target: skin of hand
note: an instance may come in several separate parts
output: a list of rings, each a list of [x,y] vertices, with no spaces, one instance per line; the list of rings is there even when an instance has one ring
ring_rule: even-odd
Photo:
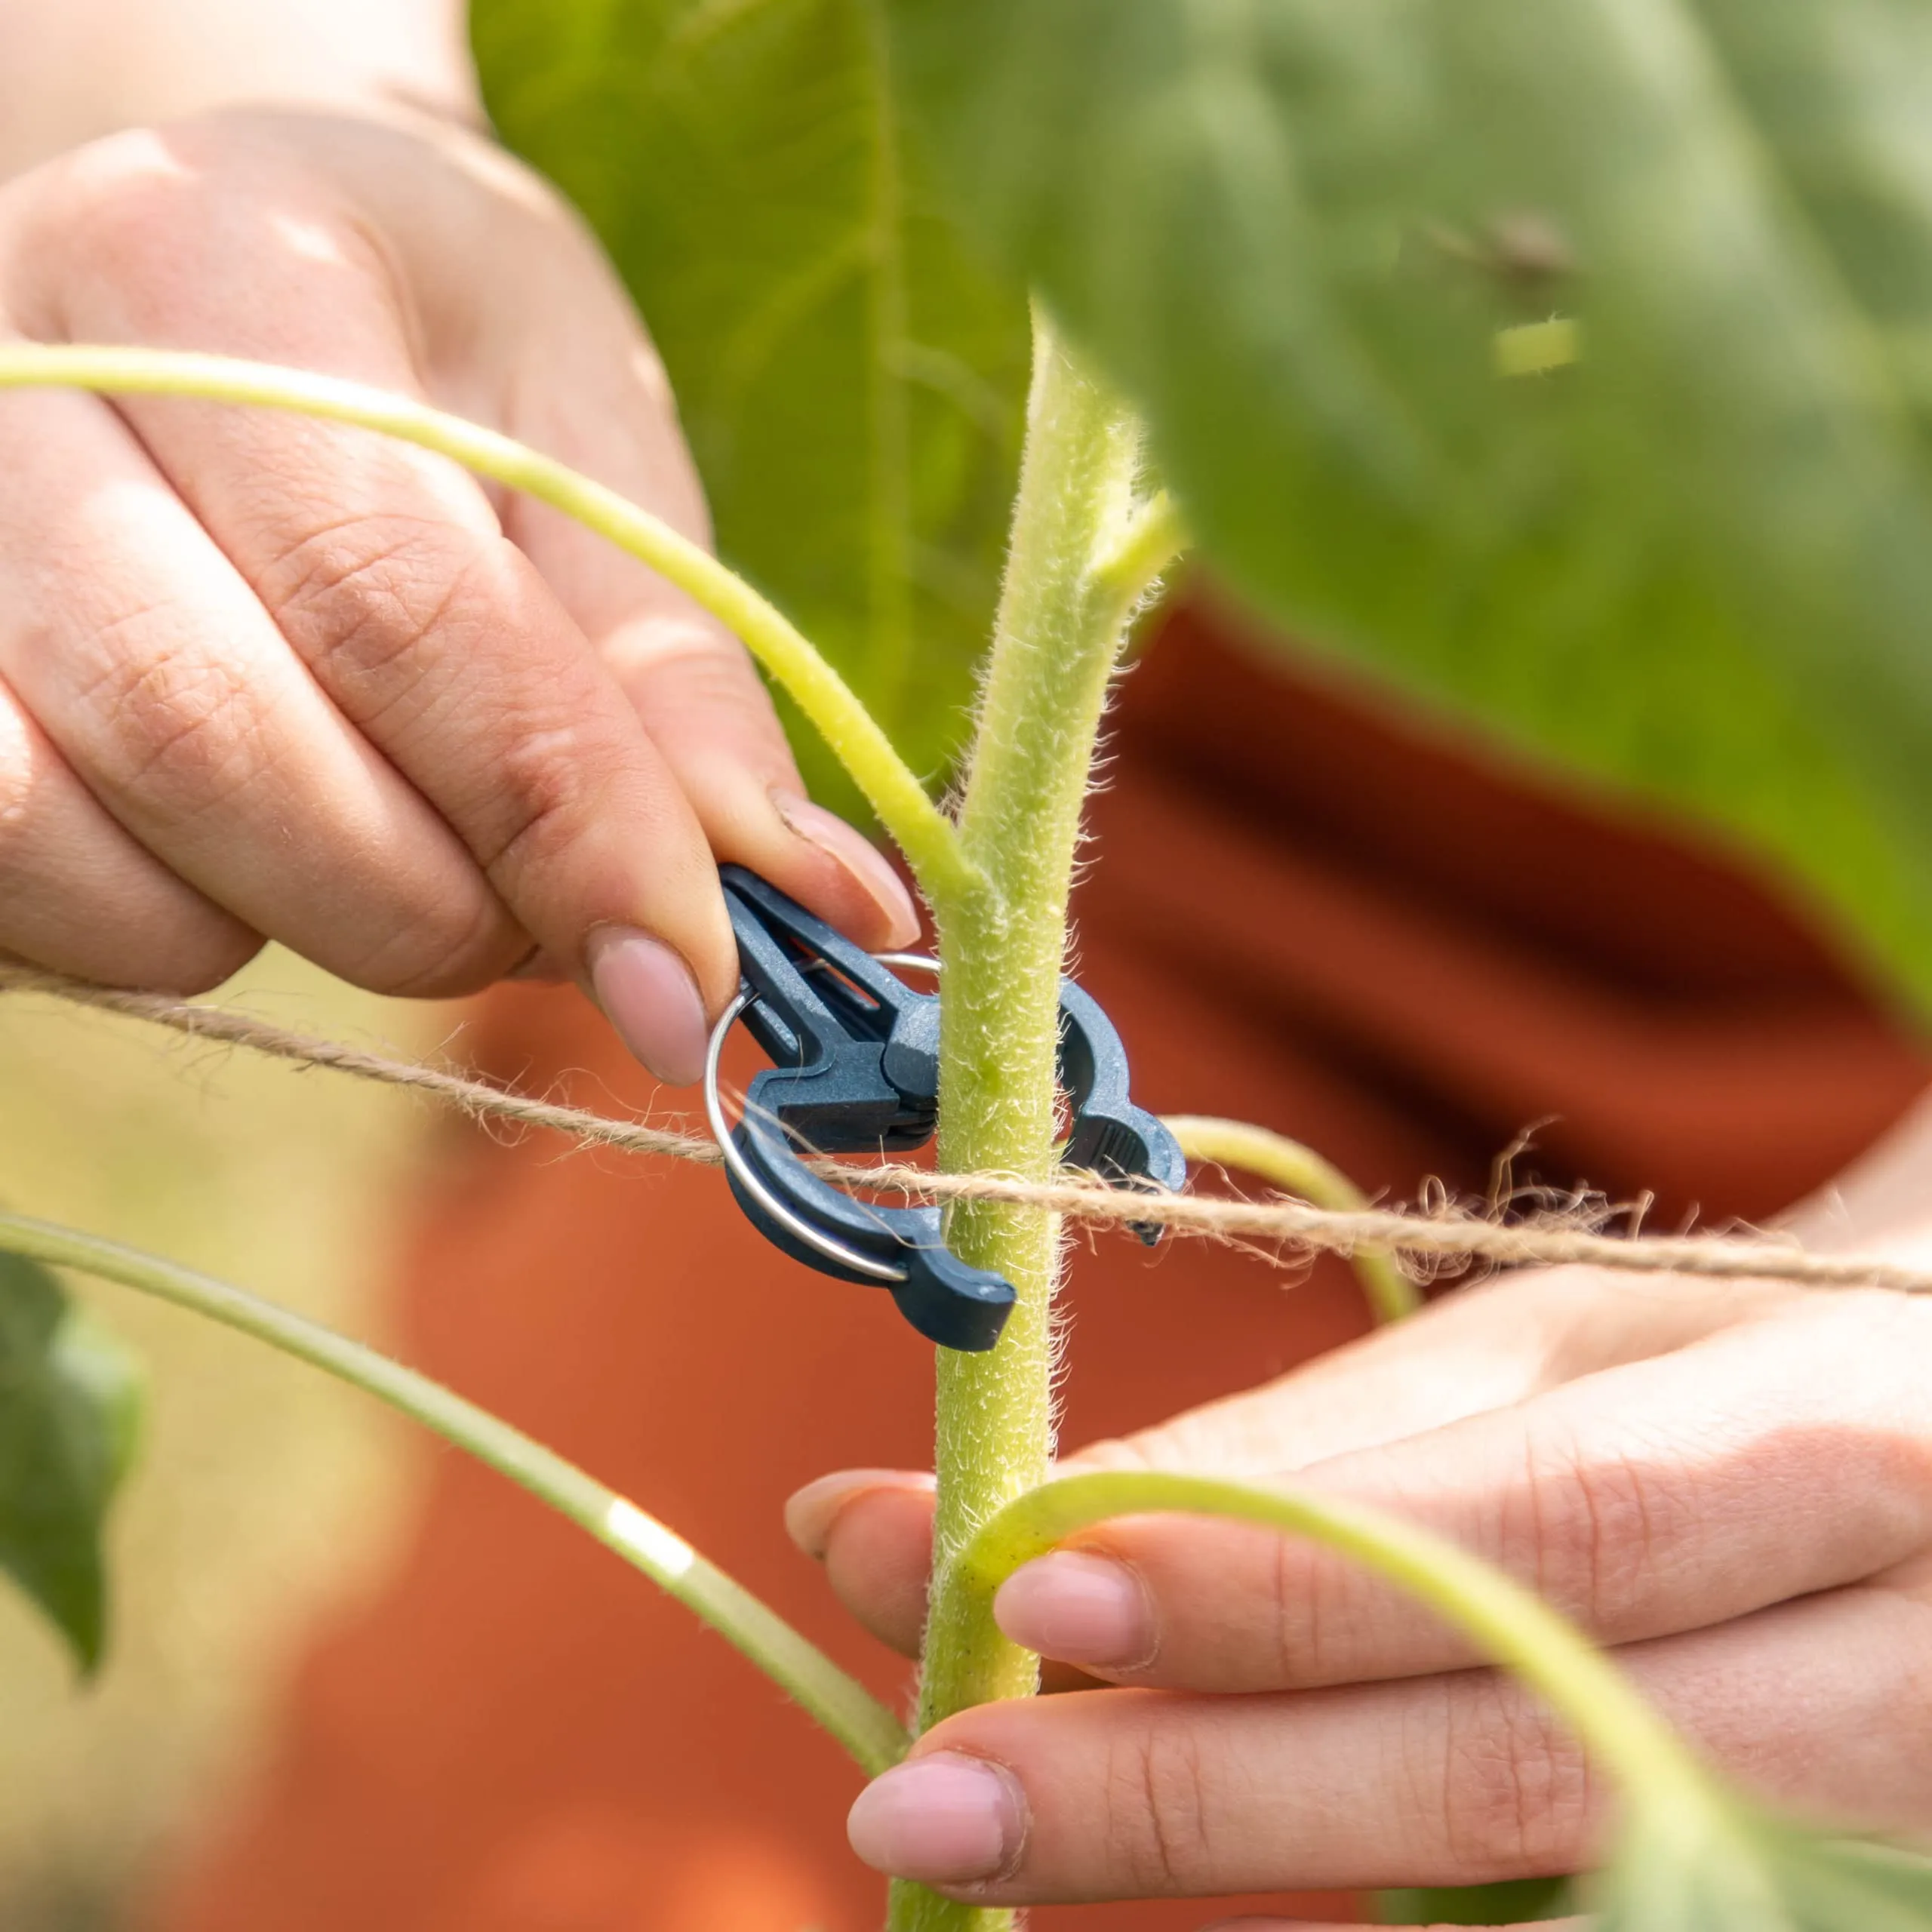
[[[1443,1297],[1420,1315],[1265,1386],[1065,1460],[1061,1469],[1147,1466],[1281,1482],[1400,1512],[1500,1566],[1577,1622],[1710,1758],[1772,1799],[1850,1826],[1923,1834],[1932,1824],[1932,1675],[1924,1666],[1932,1624],[1932,1303],[1903,1294],[1563,1270],[1518,1275]],[[853,1847],[869,1864],[974,1903],[1012,1904],[1312,1889],[1475,1884],[1588,1869],[1613,1800],[1554,1716],[1428,1612],[1353,1564],[1255,1527],[1154,1515],[1094,1527],[1014,1574],[995,1601],[1007,1635],[1048,1659],[1047,1684],[1079,1693],[977,1708],[939,1724],[858,1798],[850,1821]],[[865,1469],[822,1478],[792,1499],[787,1527],[860,1621],[897,1649],[916,1653],[931,1543],[931,1478]],[[1932,1158],[1932,1111],[1806,1220],[1811,1246],[1854,1246],[1923,1267],[1932,1239],[1883,1223],[1922,1208]]]
[[[0,952],[102,983],[192,992],[222,981],[272,938],[359,985],[395,995],[451,995],[521,970],[577,980],[660,1078],[682,1084],[699,1074],[707,1023],[735,991],[738,970],[715,862],[742,862],[872,946],[906,944],[918,926],[906,890],[863,836],[808,801],[763,686],[740,645],[679,592],[552,511],[487,488],[441,460],[352,429],[189,401],[23,391],[0,396]],[[491,144],[447,117],[386,102],[365,113],[325,104],[215,110],[87,143],[0,185],[0,338],[190,348],[313,369],[417,395],[533,443],[706,540],[706,513],[663,374],[627,299],[590,238],[554,195]]]

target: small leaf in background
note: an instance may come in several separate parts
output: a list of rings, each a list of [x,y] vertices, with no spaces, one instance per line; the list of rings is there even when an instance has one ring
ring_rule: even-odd
[[[73,1303],[57,1278],[36,1262],[0,1254],[0,1566],[66,1637],[85,1673],[91,1674],[102,1658],[106,1632],[106,1586],[102,1539],[106,1513],[131,1460],[139,1427],[141,1379],[131,1358]]]
[[[875,9],[832,0],[474,0],[472,34],[492,118],[506,142],[557,183],[586,214],[624,275],[663,355],[712,506],[721,555],[776,601],[844,672],[917,771],[940,778],[964,734],[974,669],[989,638],[1017,460],[1029,353],[1024,291],[989,273],[934,211],[902,146],[897,96]],[[815,791],[847,810],[857,796],[808,731],[792,733]]]
[[[1210,560],[1252,601],[1309,643],[1356,658],[1528,750],[1714,821],[1807,883],[1856,942],[1932,1008],[1932,11],[1914,0],[884,0],[909,112],[956,206],[1148,413],[1159,459]]]

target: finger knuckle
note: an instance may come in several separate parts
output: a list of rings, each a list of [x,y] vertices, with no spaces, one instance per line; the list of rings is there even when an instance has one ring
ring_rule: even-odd
[[[143,333],[165,328],[172,316],[191,311],[205,276],[218,263],[223,244],[235,237],[247,205],[241,185],[221,172],[197,169],[170,139],[150,131],[129,131],[78,149],[48,169],[30,222],[30,243],[62,312],[54,326],[88,328],[103,302],[109,302],[122,325]]]
[[[1275,1662],[1277,1682],[1285,1687],[1329,1683],[1346,1676],[1359,1662],[1362,1625],[1361,1595],[1352,1567],[1315,1554],[1312,1561],[1308,1547],[1284,1536],[1276,1539],[1269,1570],[1276,1639]]]
[[[1848,1378],[1869,1377],[1875,1361],[1893,1361],[1911,1365],[1921,1359],[1932,1325],[1932,1299],[1888,1288],[1837,1288],[1827,1297],[1815,1297],[1781,1315],[1781,1322],[1805,1340],[1804,1368],[1808,1376],[1818,1377],[1838,1368]],[[1932,1432],[1922,1438],[1927,1454],[1932,1454]]]
[[[158,883],[154,889],[132,896],[118,920],[82,934],[60,917],[52,894],[42,894],[37,932],[0,931],[0,948],[18,946],[29,957],[54,958],[85,979],[129,990],[189,998],[209,993],[233,977],[258,953],[263,943],[260,936],[183,887],[174,891]]]
[[[122,131],[79,147],[39,171],[31,240],[57,285],[91,303],[109,300],[128,327],[152,331],[177,314],[205,323],[211,291],[232,284],[237,262],[245,262],[257,289],[275,281],[350,272],[361,281],[384,281],[387,265],[368,233],[316,171],[304,168],[294,149],[258,128],[206,122]]]
[[[1888,1498],[1924,1499],[1932,1484],[1932,1429],[1926,1425],[1920,1367],[1932,1342],[1932,1298],[1886,1290],[1843,1288],[1782,1310],[1760,1336],[1776,1365],[1777,1401],[1766,1410],[1749,1438],[1749,1451],[1759,1473],[1815,1486],[1822,1469],[1862,1478],[1863,1500],[1875,1509]],[[1847,1405],[1842,1391],[1857,1390],[1858,1400]]]
[[[256,577],[256,594],[285,635],[366,721],[392,709],[442,654],[441,646],[459,653],[466,648],[465,590],[478,556],[475,537],[435,518],[386,511],[353,515],[306,532],[281,545]],[[398,677],[405,663],[412,675]]]
[[[174,266],[186,229],[206,226],[214,201],[164,139],[149,131],[130,129],[72,151],[46,170],[42,203],[47,233],[63,238],[70,256],[113,261],[130,281],[139,281],[149,266]]]
[[[399,918],[376,937],[365,955],[338,968],[343,977],[371,992],[398,998],[453,998],[481,991],[500,977],[530,946],[498,902],[479,880],[475,893],[450,894],[408,918]]]
[[[146,989],[189,994],[203,992],[227,980],[251,958],[261,943],[254,934],[185,886],[156,871],[149,880],[115,894],[120,930],[76,930],[68,880],[72,872],[73,822],[51,797],[58,761],[48,743],[0,685],[0,873],[8,888],[0,896],[0,948],[41,958],[51,952],[86,976],[137,984]]]
[[[1694,1487],[1673,1479],[1672,1457],[1661,1447],[1655,1456],[1644,1455],[1637,1447],[1595,1444],[1587,1451],[1570,1435],[1545,1433],[1531,1436],[1526,1451],[1527,1546],[1521,1565],[1547,1600],[1601,1632],[1614,1632],[1654,1597],[1671,1552],[1691,1540],[1697,1503]]]
[[[145,924],[137,947],[131,943],[128,955],[144,962],[127,976],[143,990],[195,997],[214,991],[239,972],[262,949],[260,937],[212,910],[206,914],[182,914],[169,921]]]
[[[598,823],[630,825],[641,844],[655,848],[666,866],[679,848],[675,796],[642,783],[629,763],[628,749],[589,707],[572,705],[567,717],[549,709],[522,718],[500,720],[493,743],[490,797],[476,801],[466,814],[473,827],[469,843],[486,875],[514,899],[518,883],[563,862],[572,846]]]
[[[103,780],[122,794],[140,798],[145,808],[172,820],[190,819],[225,804],[258,775],[263,764],[254,700],[239,670],[217,651],[191,647],[152,648],[128,654],[115,649],[114,632],[125,626],[150,626],[158,614],[143,611],[106,629],[96,639],[100,660],[80,685],[78,703],[97,732],[97,762]]]
[[[1164,1725],[1156,1723],[1121,1741],[1109,1757],[1104,1783],[1106,1851],[1109,1869],[1127,1874],[1134,1894],[1155,1896],[1184,1894],[1195,1888],[1214,1866],[1210,1825],[1213,1813],[1200,1741],[1188,1724]]]
[[[770,709],[770,700],[743,648],[719,626],[680,619],[651,624],[610,645],[605,654],[616,674],[627,682],[675,683],[680,707],[686,710],[761,715]]]
[[[588,802],[598,791],[598,769],[602,761],[583,732],[571,724],[533,720],[510,735],[497,761],[497,788],[503,804],[503,817],[491,848],[478,854],[487,872],[494,875],[541,865],[569,841],[586,818]]]
[[[1563,1858],[1573,1856],[1592,1807],[1589,1761],[1547,1708],[1505,1676],[1472,1672],[1445,1681],[1446,1708],[1439,1814],[1442,1841],[1454,1870],[1476,1879],[1561,1869]]]

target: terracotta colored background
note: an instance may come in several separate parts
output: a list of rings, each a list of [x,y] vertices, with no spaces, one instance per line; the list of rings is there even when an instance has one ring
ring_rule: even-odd
[[[1729,866],[1500,775],[1249,656],[1197,612],[1177,619],[1128,686],[1079,916],[1081,974],[1121,1025],[1146,1105],[1254,1118],[1310,1139],[1367,1186],[1406,1198],[1429,1177],[1479,1193],[1496,1155],[1527,1123],[1547,1119],[1524,1174],[1658,1196],[1654,1218],[1767,1215],[1865,1146],[1925,1084],[1925,1056],[1874,1008],[1793,917]],[[841,1819],[857,1782],[847,1762],[731,1653],[601,1551],[454,1453],[442,1459],[409,1555],[374,1604],[321,1638],[291,1692],[278,1762],[249,1814],[190,1860],[146,1918],[150,1932],[867,1932],[878,1921],[878,1884],[845,1853]],[[709,1172],[581,1156],[456,1137],[401,1282],[405,1354],[648,1503],[887,1694],[903,1694],[908,1672],[848,1627],[777,1526],[787,1492],[831,1467],[928,1460],[928,1352],[878,1296],[802,1272],[755,1239]],[[1118,1432],[1279,1371],[1364,1325],[1349,1277],[1332,1263],[1285,1277],[1236,1252],[1180,1242],[1152,1255],[1112,1240],[1075,1260],[1065,1440]],[[574,994],[514,988],[492,996],[479,1038],[491,1072],[641,1108],[655,1097]],[[1043,1910],[1039,1932],[1178,1932],[1217,1915],[1204,1903]]]

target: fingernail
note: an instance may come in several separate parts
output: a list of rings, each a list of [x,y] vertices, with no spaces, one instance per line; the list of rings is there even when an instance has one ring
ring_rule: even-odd
[[[936,1752],[903,1762],[878,1777],[860,1795],[848,1816],[848,1841],[858,1857],[875,1869],[899,1877],[935,1884],[961,1884],[998,1875],[1017,1861],[1024,1840],[1026,1809],[1017,1783],[999,1766],[957,1753]]]
[[[838,1472],[808,1483],[789,1497],[784,1506],[784,1523],[788,1535],[801,1551],[815,1561],[823,1558],[836,1518],[851,1501],[867,1491],[892,1489],[931,1494],[936,1484],[931,1473],[878,1469]]]
[[[693,1084],[702,1076],[709,1029],[697,982],[688,966],[675,950],[644,932],[629,928],[603,927],[593,932],[586,944],[586,961],[595,999],[629,1051],[660,1079],[675,1087]]]
[[[1087,1551],[1054,1551],[1024,1565],[1001,1584],[995,1598],[995,1617],[1006,1635],[1023,1647],[1059,1661],[1113,1669],[1130,1668],[1149,1661],[1155,1648],[1156,1632],[1152,1608],[1140,1577],[1127,1565]]]
[[[832,857],[876,905],[886,927],[885,945],[888,949],[908,946],[918,937],[921,928],[918,912],[908,889],[884,855],[857,829],[823,808],[796,794],[774,789],[769,795],[789,829]]]

